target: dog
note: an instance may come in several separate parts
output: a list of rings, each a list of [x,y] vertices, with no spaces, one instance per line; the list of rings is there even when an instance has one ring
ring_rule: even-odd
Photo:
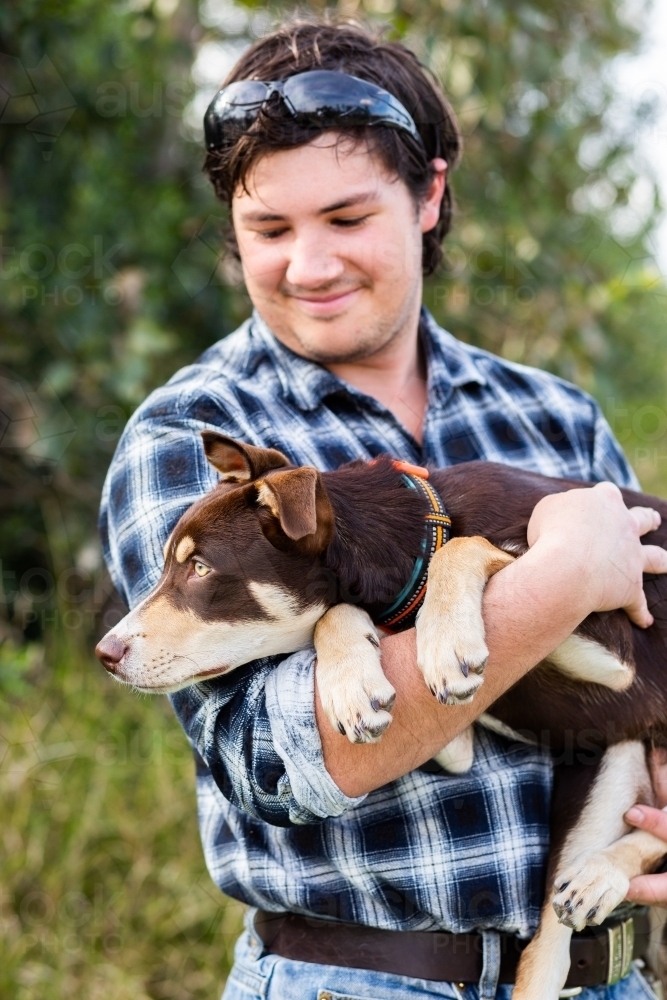
[[[100,641],[95,654],[116,679],[143,691],[166,692],[222,675],[253,659],[316,646],[317,685],[324,710],[332,725],[354,742],[376,741],[390,724],[394,690],[382,671],[378,636],[416,622],[418,664],[432,693],[445,705],[470,702],[482,683],[487,654],[481,608],[483,592],[489,578],[527,550],[526,528],[533,509],[543,496],[592,484],[547,477],[494,463],[472,462],[429,472],[381,457],[368,464],[359,460],[330,473],[292,465],[280,451],[245,445],[215,431],[201,433],[206,456],[220,474],[220,484],[185,511],[164,546],[165,568],[154,590]],[[549,875],[554,890],[547,895],[538,930],[520,960],[513,1000],[555,1000],[568,978],[571,931],[601,924],[626,896],[630,877],[656,869],[667,853],[665,842],[624,824],[623,813],[636,802],[654,803],[647,763],[647,747],[666,744],[667,730],[667,576],[644,581],[654,622],[646,631],[633,625],[623,611],[591,615],[547,658],[493,704],[480,722],[512,738],[542,744],[568,756],[569,764],[556,784]],[[469,728],[435,758],[449,771],[464,771],[473,763],[473,735]],[[625,504],[654,506],[664,520],[644,540],[667,547],[667,502],[624,489]]]

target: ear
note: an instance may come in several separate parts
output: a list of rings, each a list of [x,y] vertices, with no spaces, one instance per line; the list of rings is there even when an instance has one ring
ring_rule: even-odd
[[[290,463],[286,456],[276,449],[263,449],[239,442],[215,431],[205,430],[201,434],[207,459],[221,474],[223,480],[233,482],[247,482],[255,479],[272,469],[289,467]]]
[[[310,466],[279,472],[275,472],[257,482],[259,505],[272,514],[273,528],[279,526],[284,537],[298,543],[297,548],[305,554],[315,554],[324,550],[332,540],[334,527],[334,514],[318,471]],[[284,547],[269,522],[264,519],[262,526],[268,539],[279,547]]]

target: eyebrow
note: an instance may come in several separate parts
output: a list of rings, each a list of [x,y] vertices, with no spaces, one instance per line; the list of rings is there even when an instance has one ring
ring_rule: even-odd
[[[347,208],[353,207],[377,200],[378,196],[375,191],[370,191],[357,194],[330,204],[318,210],[317,215],[321,216]],[[260,223],[285,221],[285,216],[275,213],[257,211],[241,212],[243,222],[253,222]]]

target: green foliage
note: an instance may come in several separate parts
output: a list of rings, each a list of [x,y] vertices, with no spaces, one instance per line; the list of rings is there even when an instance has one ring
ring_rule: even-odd
[[[165,700],[133,698],[91,668],[88,656],[73,656],[70,644],[53,632],[43,662],[32,661],[21,696],[0,701],[0,794],[3,804],[3,857],[0,902],[0,996],[19,1000],[62,1000],[66,995],[101,1000],[210,1000],[219,994],[240,926],[241,907],[222,898],[210,881],[201,855],[194,804],[194,768],[190,749]]]
[[[659,446],[667,428],[664,406],[667,370],[667,329],[664,318],[667,290],[651,256],[649,236],[660,210],[658,195],[651,178],[639,175],[632,155],[640,129],[649,126],[653,108],[645,104],[621,111],[613,84],[611,57],[633,49],[637,32],[619,20],[619,4],[598,1],[580,4],[448,4],[423,6],[408,28],[422,55],[452,94],[467,139],[463,162],[455,177],[460,213],[449,248],[450,273],[431,283],[427,296],[439,318],[456,335],[516,361],[544,367],[584,387],[598,398],[648,489],[665,490],[667,478]]]
[[[4,805],[0,995],[25,1000],[57,1000],[68,994],[93,998],[210,998],[221,988],[239,918],[237,905],[224,905],[205,874],[196,828],[191,753],[166,705],[139,699],[110,684],[93,666],[90,636],[112,624],[114,611],[94,535],[102,479],[126,419],[148,391],[241,322],[250,306],[220,254],[222,210],[201,175],[202,149],[191,133],[192,62],[207,42],[237,48],[265,29],[280,7],[206,0],[137,0],[111,4],[82,0],[9,0],[0,9],[0,595],[0,784]],[[637,43],[614,0],[343,0],[339,8],[389,23],[389,32],[405,38],[444,83],[461,118],[467,148],[453,181],[459,205],[445,272],[429,282],[425,298],[439,320],[456,335],[513,359],[549,368],[596,394],[647,488],[665,490],[665,288],[648,251],[659,202],[651,180],[639,177],[632,153],[638,131],[650,119],[651,107],[637,107],[622,118],[614,103],[612,61]]]
[[[3,90],[11,94],[0,127],[0,224],[3,252],[0,286],[0,351],[2,408],[11,419],[0,455],[0,473],[9,486],[0,499],[0,542],[5,560],[19,560],[29,545],[31,560],[53,563],[40,507],[57,503],[72,559],[95,536],[95,510],[101,483],[126,418],[148,392],[239,322],[238,295],[233,297],[213,279],[218,255],[197,238],[209,219],[210,240],[216,245],[215,218],[222,217],[201,174],[202,150],[183,136],[182,112],[193,91],[189,75],[197,29],[195,8],[185,3],[171,16],[161,15],[170,5],[146,5],[135,13],[118,4],[73,3],[20,5],[0,13]],[[3,516],[15,506],[17,489],[25,505],[18,529]],[[187,269],[195,274],[197,295],[179,279]]]

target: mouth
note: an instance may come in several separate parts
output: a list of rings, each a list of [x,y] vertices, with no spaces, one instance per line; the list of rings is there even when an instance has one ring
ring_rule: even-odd
[[[181,680],[170,684],[142,684],[135,678],[130,678],[119,674],[115,674],[115,679],[139,692],[156,695],[161,694],[170,694],[215,677],[220,676],[228,671],[230,667],[226,665],[195,673],[185,677]]]
[[[340,312],[347,308],[362,291],[362,287],[358,286],[350,289],[335,291],[322,295],[291,295],[303,311],[313,316],[330,316]]]
[[[214,668],[197,674],[192,678],[192,683],[197,683],[208,678],[219,676],[227,672],[229,668],[225,664],[225,666]]]

